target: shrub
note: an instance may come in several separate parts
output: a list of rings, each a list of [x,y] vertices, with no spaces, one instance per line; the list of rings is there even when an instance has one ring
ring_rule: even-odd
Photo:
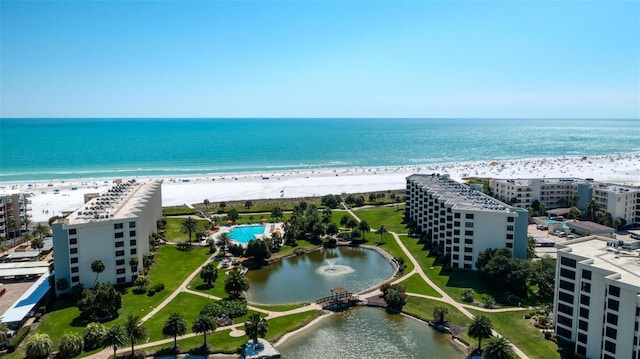
[[[496,303],[494,298],[491,296],[487,296],[484,298],[483,305],[484,307],[490,309],[494,308]]]
[[[306,253],[306,250],[303,248],[297,248],[294,250],[294,254],[297,255],[301,255]]]
[[[84,346],[85,350],[92,350],[100,346],[104,337],[106,333],[106,329],[101,323],[93,322],[88,324],[85,328],[83,335],[84,342]]]
[[[12,352],[21,344],[24,339],[28,334],[30,330],[30,327],[26,326],[28,327],[22,327],[11,340],[7,347],[8,351]]]
[[[147,291],[147,296],[151,296],[150,297],[154,295],[155,295],[156,291],[152,288]]]
[[[209,303],[204,307],[200,313],[214,318],[235,318],[240,317],[246,315],[247,311],[247,306],[246,301],[242,300],[220,300],[222,301],[213,302]]]
[[[545,332],[544,333],[544,338],[547,340],[551,340],[552,338],[552,332],[547,331]]]
[[[26,358],[37,358],[48,357],[52,350],[52,342],[48,334],[41,333],[35,333],[28,338],[26,345]]]
[[[150,289],[152,289],[156,292],[159,292],[165,289],[165,287],[163,283],[159,283],[155,285]]]
[[[60,356],[69,358],[77,356],[81,353],[84,346],[84,342],[82,337],[78,334],[72,333],[66,333],[61,339],[58,347]]]
[[[474,293],[472,289],[468,289],[463,292],[462,299],[464,302],[471,303],[474,301]]]

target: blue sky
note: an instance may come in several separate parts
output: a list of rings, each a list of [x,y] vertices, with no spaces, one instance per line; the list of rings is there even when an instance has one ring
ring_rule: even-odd
[[[640,118],[640,2],[583,1],[410,1],[179,1],[2,1],[0,17],[0,117],[495,117],[518,118]]]

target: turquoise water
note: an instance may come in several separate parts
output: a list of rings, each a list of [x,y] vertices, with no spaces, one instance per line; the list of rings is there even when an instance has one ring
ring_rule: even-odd
[[[393,166],[407,166],[468,161],[609,154],[640,151],[640,127],[637,120],[532,120],[490,119],[5,119],[0,119],[0,181],[68,179],[227,173],[270,173],[274,171],[326,168]]]
[[[548,219],[544,219],[545,223],[552,224],[560,223],[559,221]],[[568,227],[567,223],[566,222],[562,222],[562,227]]]
[[[263,225],[257,225],[253,226],[239,226],[232,229],[229,235],[233,240],[239,242],[243,244],[247,244],[250,240],[255,239],[254,235],[258,234],[259,235],[263,234],[265,229]]]

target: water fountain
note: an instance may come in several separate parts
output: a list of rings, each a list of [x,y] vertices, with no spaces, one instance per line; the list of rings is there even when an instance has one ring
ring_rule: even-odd
[[[328,276],[337,276],[355,272],[353,268],[347,265],[342,265],[336,264],[340,258],[325,258],[326,265],[322,265],[317,268],[316,271],[317,274]]]

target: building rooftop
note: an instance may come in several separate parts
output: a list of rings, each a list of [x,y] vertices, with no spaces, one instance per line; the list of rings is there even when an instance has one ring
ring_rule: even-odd
[[[605,237],[597,236],[589,236],[564,242],[560,244],[555,244],[559,251],[566,251],[584,257],[594,259],[592,266],[622,274],[618,281],[640,287],[640,248],[640,241],[635,240],[627,242],[620,241]]]
[[[495,179],[496,182],[501,183],[508,183],[512,185],[525,186],[530,186],[534,180],[546,184],[560,184],[583,183],[587,182],[583,179],[579,178],[530,178],[528,179]]]
[[[87,202],[80,208],[68,216],[65,220],[67,224],[76,224],[134,217],[140,206],[145,203],[148,198],[150,193],[154,192],[161,185],[161,181],[138,182],[134,180],[128,181],[116,184],[103,193],[98,197],[92,199]]]
[[[420,185],[428,186],[430,190],[434,191],[440,196],[446,199],[448,203],[452,203],[455,208],[499,212],[509,212],[510,206],[478,191],[471,189],[467,186],[450,179],[447,175],[440,175],[415,174],[406,178]]]
[[[640,192],[640,188],[636,187],[622,186],[618,185],[602,184],[593,188],[595,189],[595,190],[608,192],[617,193]]]

